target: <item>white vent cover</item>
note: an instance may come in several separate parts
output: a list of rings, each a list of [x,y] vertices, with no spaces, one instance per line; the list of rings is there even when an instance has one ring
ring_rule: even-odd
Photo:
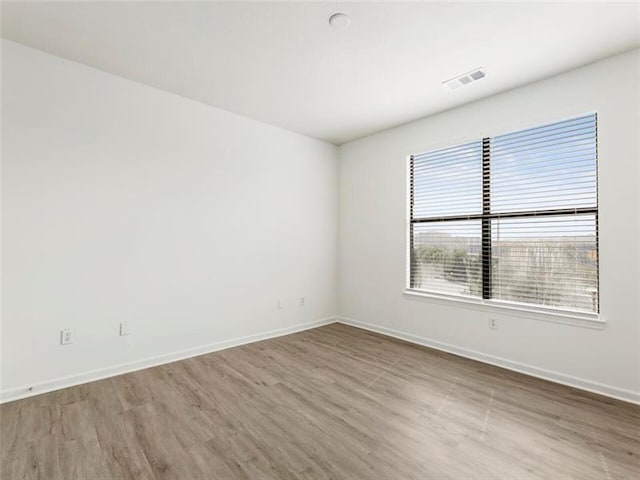
[[[482,68],[482,66],[471,71],[448,80],[442,83],[446,86],[451,90],[455,90],[461,87],[469,85],[484,78],[485,78],[486,74]]]

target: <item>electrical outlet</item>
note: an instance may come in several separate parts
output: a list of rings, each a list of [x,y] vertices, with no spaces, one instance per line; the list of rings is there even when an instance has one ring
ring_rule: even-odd
[[[72,329],[68,328],[61,330],[60,335],[60,344],[63,345],[72,344],[73,342],[73,333]]]
[[[492,329],[497,330],[498,328],[497,318],[490,317],[488,322],[489,324],[489,328]]]
[[[280,309],[284,309],[284,302],[283,304],[282,300],[278,299],[277,302],[277,308]]]
[[[127,336],[130,334],[129,325],[127,322],[121,322],[120,324],[119,335],[122,336]]]
[[[302,308],[305,304],[305,297],[300,297],[299,302],[299,304]]]

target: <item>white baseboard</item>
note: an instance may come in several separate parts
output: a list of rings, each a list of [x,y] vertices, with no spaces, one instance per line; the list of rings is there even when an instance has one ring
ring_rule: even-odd
[[[443,351],[503,368],[557,383],[635,404],[640,404],[640,393],[584,379],[514,361],[488,354],[456,346],[396,330],[344,317],[337,317],[337,322],[371,331],[420,345]]]
[[[330,317],[323,319],[298,325],[218,342],[122,364],[47,381],[40,382],[33,385],[4,390],[0,392],[0,403],[7,402],[77,385],[136,371],[225,349],[315,328],[337,322],[371,331],[395,338],[497,366],[550,381],[636,404],[640,404],[640,393],[544,369],[499,357],[433,340],[415,335],[344,317]]]
[[[293,326],[213,343],[179,351],[138,360],[117,365],[41,382],[32,385],[19,387],[0,391],[0,403],[7,402],[102,379],[136,371],[201,355],[238,346],[294,333],[315,328],[337,322],[334,316],[323,319]]]

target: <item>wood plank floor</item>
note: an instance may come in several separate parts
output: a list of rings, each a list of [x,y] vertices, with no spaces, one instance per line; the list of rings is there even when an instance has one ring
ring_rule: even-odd
[[[1,475],[2,480],[33,479],[177,479],[181,480],[288,479],[457,479],[640,479],[640,407],[565,387],[343,325],[333,325],[231,349],[1,405]]]

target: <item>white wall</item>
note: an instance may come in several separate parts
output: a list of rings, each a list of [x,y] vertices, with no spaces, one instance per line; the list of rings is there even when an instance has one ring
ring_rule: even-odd
[[[640,400],[639,226],[638,161],[639,100],[638,52],[630,53],[341,146],[338,183],[335,147],[2,40],[2,215],[3,245],[2,398],[22,396],[30,385],[41,391],[262,336],[304,327],[336,314],[336,217],[339,206],[339,312],[343,318],[409,339],[627,399]],[[549,318],[467,308],[440,301],[417,301],[404,298],[406,155],[589,112],[599,112],[601,305],[604,330],[554,323]],[[75,344],[59,346],[59,329],[74,328]],[[130,322],[131,336],[118,337],[119,322]],[[499,318],[498,331],[487,329],[488,314]],[[299,296],[306,296],[306,307],[297,306]],[[277,299],[283,299],[285,309],[276,308]]]
[[[188,354],[231,343],[239,337],[301,327],[336,314],[337,147],[210,107],[12,43],[2,41],[3,278],[2,387],[4,399],[22,395],[26,387],[36,385],[35,392],[171,358],[176,351]],[[59,345],[60,328],[74,328],[75,344]],[[131,336],[118,337],[119,322],[130,322]],[[300,307],[298,297],[306,296],[306,306]],[[277,299],[282,299],[284,308],[277,309]]]
[[[352,321],[366,323],[368,327],[538,375],[635,401],[640,401],[640,327],[638,266],[639,262],[639,101],[639,56],[636,50],[545,80],[343,145],[339,151],[339,314]],[[407,155],[573,116],[590,111],[598,111],[601,292],[601,318],[607,322],[603,330],[555,323],[545,316],[518,316],[499,310],[490,311],[499,321],[498,331],[489,330],[487,323],[489,310],[477,307],[463,308],[450,302],[411,300],[402,295],[405,286],[406,160]]]

